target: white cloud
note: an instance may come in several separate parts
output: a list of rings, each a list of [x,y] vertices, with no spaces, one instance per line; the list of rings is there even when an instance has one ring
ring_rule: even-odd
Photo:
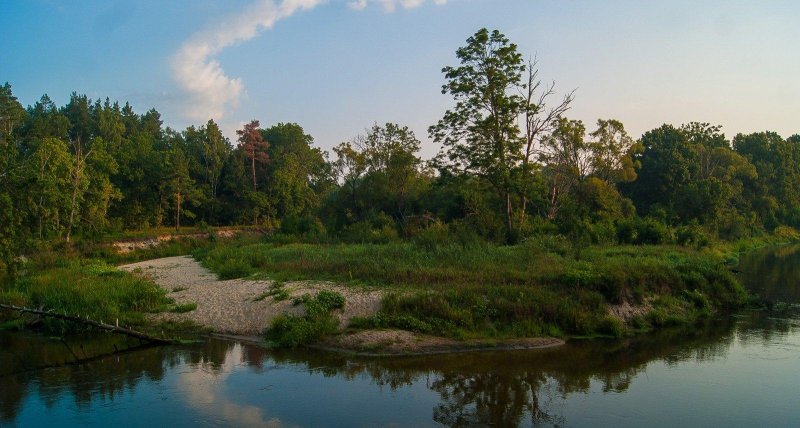
[[[257,0],[245,10],[222,19],[218,24],[195,34],[183,44],[171,59],[173,77],[190,96],[186,103],[184,114],[190,120],[204,122],[210,118],[220,121],[231,108],[236,108],[245,91],[242,79],[228,76],[220,64],[215,58],[222,50],[237,43],[252,39],[264,30],[272,28],[277,21],[291,16],[299,11],[310,10],[328,0],[283,0],[278,3],[274,0]],[[385,11],[392,12],[399,6],[408,9],[417,7],[429,1],[442,6],[449,0],[349,0],[347,4],[351,9],[362,10],[374,3],[382,5]]]
[[[415,8],[426,2],[428,0],[352,0],[348,2],[348,6],[352,9],[357,10],[363,10],[371,3],[377,3],[382,5],[385,11],[390,13],[395,11],[398,5],[407,9]],[[434,3],[438,5],[442,5],[446,4],[448,0],[433,0]]]
[[[214,57],[227,47],[239,42],[250,40],[265,29],[269,29],[278,21],[288,17],[299,11],[312,9],[327,0],[284,0],[278,5],[272,0],[259,0],[242,12],[223,19],[218,25],[197,33],[184,43],[171,60],[173,76],[182,88],[191,95],[184,114],[192,120],[204,121],[210,118],[219,119],[223,117],[229,107],[237,105],[244,91],[243,82],[238,78],[233,78],[226,75],[220,64]]]

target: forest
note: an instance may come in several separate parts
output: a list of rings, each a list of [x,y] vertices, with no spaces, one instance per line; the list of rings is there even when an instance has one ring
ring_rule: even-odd
[[[155,108],[139,114],[129,105],[72,93],[65,106],[58,106],[46,95],[26,109],[15,97],[8,82],[0,90],[0,254],[2,262],[1,302],[124,321],[128,325],[146,325],[144,312],[191,312],[197,305],[176,305],[163,290],[144,279],[119,272],[113,265],[119,261],[188,253],[223,280],[263,274],[277,280],[276,296],[282,280],[320,280],[379,287],[385,293],[379,313],[351,324],[357,328],[394,328],[455,338],[621,335],[687,322],[758,301],[739,282],[732,267],[741,252],[759,245],[800,239],[800,134],[786,139],[771,131],[725,137],[720,126],[699,122],[660,126],[634,139],[617,119],[598,119],[594,126],[568,117],[576,91],[557,92],[555,83],[541,81],[536,60],[526,61],[516,45],[498,31],[481,29],[456,51],[457,65],[443,67],[442,94],[453,99],[450,108],[428,128],[429,137],[440,150],[431,160],[420,157],[422,141],[406,126],[394,123],[378,124],[325,152],[297,122],[265,126],[253,119],[236,132],[236,141],[228,140],[214,120],[178,131],[165,125]],[[283,317],[268,329],[272,341],[286,347],[314,341],[337,330],[328,306],[319,303],[319,317]],[[167,233],[165,229],[207,233],[204,243],[176,244],[130,256],[109,253],[108,241]],[[215,229],[232,226],[255,231],[257,235],[226,243],[216,241]],[[639,308],[625,316],[613,311],[624,307]]]
[[[716,240],[733,240],[769,233],[781,226],[800,227],[800,134],[785,138],[770,131],[726,137],[719,126],[697,122],[677,126],[666,124],[634,139],[618,119],[600,119],[594,125],[567,118],[575,92],[557,97],[555,84],[540,81],[536,61],[526,61],[516,45],[499,32],[482,29],[456,51],[458,64],[445,67],[442,91],[453,99],[452,108],[429,127],[429,136],[440,149],[435,159],[420,158],[421,140],[407,127],[395,123],[378,124],[334,147],[331,154],[320,149],[298,123],[280,123],[263,127],[255,119],[238,131],[236,142],[225,137],[214,120],[179,131],[166,126],[155,108],[140,114],[129,104],[72,93],[66,105],[58,106],[46,95],[26,108],[16,99],[8,82],[0,90],[0,251],[5,266],[13,266],[16,256],[56,242],[98,239],[128,231],[164,227],[246,225],[309,242],[382,243],[405,239],[463,243],[480,241],[514,245],[532,236],[561,235],[576,244],[673,244],[703,246]]]

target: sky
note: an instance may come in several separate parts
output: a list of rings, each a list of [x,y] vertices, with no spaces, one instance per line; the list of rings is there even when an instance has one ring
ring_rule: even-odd
[[[455,50],[480,28],[499,29],[528,57],[536,56],[542,80],[556,82],[557,98],[570,90],[576,90],[569,118],[583,120],[591,132],[598,118],[620,120],[634,138],[667,122],[675,125],[695,121],[722,125],[726,135],[771,130],[787,137],[800,131],[800,2],[794,0],[720,1],[438,0],[88,0],[79,2],[50,0],[0,0],[0,84],[7,80],[23,106],[34,104],[45,92],[59,105],[65,104],[73,91],[93,97],[130,102],[139,114],[155,107],[166,125],[179,129],[214,118],[232,140],[238,127],[255,118],[264,126],[282,122],[297,122],[326,150],[363,132],[374,123],[393,122],[410,127],[423,142],[423,156],[430,157],[440,149],[428,137],[426,129],[440,119],[453,100],[441,92],[444,65],[457,65]]]

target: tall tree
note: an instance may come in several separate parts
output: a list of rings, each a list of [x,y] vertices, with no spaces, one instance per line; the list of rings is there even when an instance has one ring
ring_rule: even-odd
[[[235,131],[239,137],[239,143],[246,156],[251,162],[251,174],[253,186],[253,191],[257,191],[256,164],[265,164],[269,162],[269,157],[267,151],[269,146],[268,142],[264,140],[259,128],[260,125],[258,120],[254,120],[244,126],[242,130]]]
[[[269,141],[269,154],[270,162],[267,168],[268,184],[268,192],[276,210],[276,215],[282,218],[308,215],[319,207],[321,196],[333,182],[332,173],[323,152],[319,148],[313,147],[314,141],[313,137],[305,132],[301,126],[295,123],[280,123],[261,131],[264,140]]]
[[[89,184],[89,180],[85,173],[87,160],[94,150],[89,141],[92,135],[91,114],[89,107],[90,102],[87,97],[73,92],[69,103],[64,107],[63,112],[70,122],[69,139],[73,160],[70,173],[71,179],[71,199],[65,238],[69,243],[75,224],[79,220],[81,204]]]
[[[524,126],[524,141],[521,170],[522,180],[520,191],[521,203],[521,215],[520,228],[524,225],[527,213],[528,197],[528,191],[537,178],[532,175],[537,147],[541,148],[549,137],[559,126],[561,117],[569,110],[574,97],[574,90],[568,93],[557,103],[550,105],[549,101],[555,93],[555,81],[545,85],[539,78],[539,72],[536,59],[528,61],[527,76],[527,81],[521,89],[524,97],[523,112]]]
[[[443,144],[447,159],[452,167],[478,175],[492,184],[502,205],[508,239],[513,239],[514,225],[512,193],[515,187],[513,172],[521,159],[523,143],[517,123],[518,117],[524,110],[524,99],[518,92],[525,67],[522,57],[516,46],[497,30],[490,32],[485,27],[467,39],[467,45],[458,49],[455,54],[460,61],[460,66],[442,68],[448,83],[442,86],[442,93],[452,95],[456,102],[455,108],[447,111],[439,122],[428,129],[434,141]]]
[[[366,156],[363,152],[363,137],[356,137],[352,142],[344,142],[333,148],[333,150],[337,157],[334,166],[338,179],[342,180],[342,185],[347,194],[346,198],[349,202],[349,207],[346,213],[350,220],[360,219],[361,213],[361,207],[358,190],[360,182],[367,170]]]

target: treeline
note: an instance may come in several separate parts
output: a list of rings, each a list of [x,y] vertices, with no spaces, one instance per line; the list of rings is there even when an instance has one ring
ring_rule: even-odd
[[[314,140],[296,123],[282,123],[262,128],[256,120],[237,131],[237,142],[228,141],[214,121],[180,131],[163,126],[160,114],[154,109],[138,115],[130,105],[73,94],[65,106],[56,106],[46,95],[26,109],[16,100],[8,83],[0,89],[0,246],[5,261],[40,243],[164,226],[255,224],[270,230],[311,239],[383,242],[405,237],[424,240],[516,242],[534,234],[562,234],[579,243],[677,243],[701,245],[711,239],[734,239],[755,235],[782,225],[800,227],[800,135],[785,139],[773,132],[739,134],[729,141],[717,126],[701,123],[659,127],[634,140],[618,120],[601,120],[589,131],[584,123],[566,118],[574,94],[553,101],[554,85],[540,82],[535,62],[525,62],[515,45],[497,31],[480,30],[457,50],[458,65],[444,68],[446,82],[441,91],[453,97],[454,105],[428,132],[443,150],[430,162],[419,158],[420,141],[409,128],[390,123],[374,126],[365,133],[335,147],[332,156],[314,146]]]

